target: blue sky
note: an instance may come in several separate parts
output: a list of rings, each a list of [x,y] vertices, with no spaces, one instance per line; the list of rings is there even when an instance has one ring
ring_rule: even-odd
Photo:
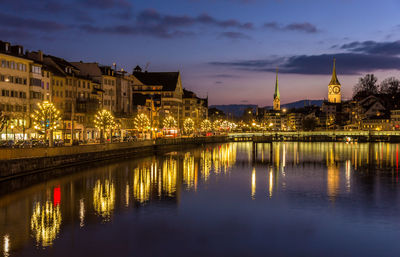
[[[281,99],[283,103],[303,99],[321,99],[326,98],[333,58],[336,57],[338,76],[342,84],[343,98],[350,98],[358,77],[373,72],[382,80],[390,76],[396,76],[400,65],[400,42],[398,38],[400,30],[400,22],[397,18],[400,2],[392,0],[377,1],[367,0],[178,0],[142,0],[138,1],[122,0],[43,0],[39,1],[21,0],[0,0],[0,40],[23,45],[30,50],[42,50],[47,53],[59,56],[71,61],[96,61],[103,64],[117,63],[119,67],[129,71],[138,64],[144,66],[149,63],[149,71],[181,71],[184,86],[204,96],[208,93],[211,104],[247,103],[263,105],[271,105],[275,77],[273,72],[277,66],[280,70]]]

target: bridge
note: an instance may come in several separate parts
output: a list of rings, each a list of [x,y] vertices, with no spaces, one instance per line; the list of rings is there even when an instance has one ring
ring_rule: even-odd
[[[348,138],[356,142],[400,142],[400,131],[364,131],[360,130],[354,131],[331,131],[298,131],[294,132],[288,131],[273,131],[263,132],[241,133],[228,133],[229,140],[238,142],[245,141],[256,143],[263,143],[279,141],[292,141],[315,142],[337,142],[344,141]]]

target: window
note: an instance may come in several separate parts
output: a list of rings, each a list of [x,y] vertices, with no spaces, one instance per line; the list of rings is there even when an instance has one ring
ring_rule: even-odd
[[[32,66],[32,73],[41,74],[41,67],[33,65]]]

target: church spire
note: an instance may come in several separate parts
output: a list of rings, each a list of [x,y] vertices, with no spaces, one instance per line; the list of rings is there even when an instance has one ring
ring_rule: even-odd
[[[276,81],[275,86],[274,99],[276,99],[276,98],[280,99],[279,87],[278,82],[278,69],[276,69]]]
[[[340,85],[340,82],[339,82],[337,77],[335,63],[336,63],[336,59],[334,57],[333,64],[333,68],[332,77],[329,85]]]

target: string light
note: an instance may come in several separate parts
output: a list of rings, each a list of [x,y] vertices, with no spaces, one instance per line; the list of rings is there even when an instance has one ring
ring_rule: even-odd
[[[193,133],[194,129],[194,122],[191,118],[187,118],[187,120],[186,118],[183,125],[184,129],[184,133],[188,135],[192,133]]]
[[[33,120],[33,127],[37,130],[42,132],[46,134],[47,130],[53,130],[57,129],[60,125],[61,117],[60,113],[53,104],[47,101],[45,101],[41,103],[36,104],[38,105],[38,109],[34,111],[34,112],[31,116]]]
[[[172,116],[168,116],[164,119],[163,123],[163,127],[167,129],[172,129],[176,128],[177,124],[176,125],[176,121]]]
[[[101,139],[102,141],[104,136],[102,135],[107,129],[111,129],[115,128],[116,124],[114,117],[110,112],[104,109],[99,111],[97,111],[99,112],[95,115],[94,120],[95,127],[99,129],[101,133]]]
[[[207,119],[205,120],[203,120],[201,124],[201,130],[204,132],[210,132],[212,129],[212,123]]]
[[[147,116],[143,113],[139,114],[138,114],[134,120],[134,126],[137,131],[140,132],[144,133],[144,131],[148,130],[150,127],[150,122]]]

